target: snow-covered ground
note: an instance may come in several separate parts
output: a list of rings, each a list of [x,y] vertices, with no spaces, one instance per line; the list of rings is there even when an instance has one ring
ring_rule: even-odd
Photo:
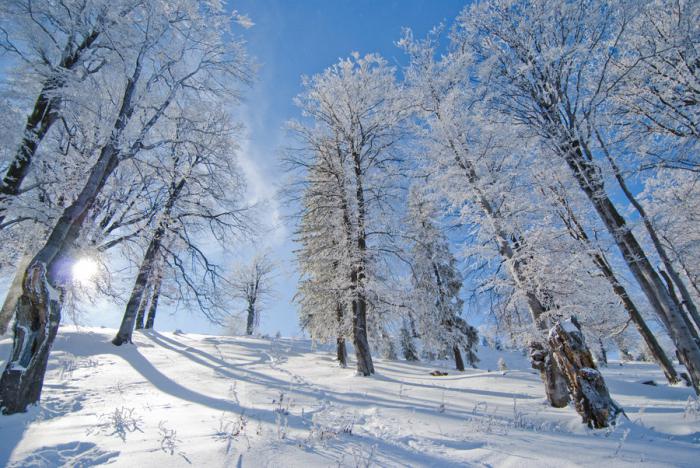
[[[153,332],[135,334],[135,345],[116,348],[108,342],[115,330],[63,327],[57,338],[40,406],[22,415],[0,416],[0,466],[89,466],[102,463],[128,467],[185,466],[462,466],[575,466],[604,464],[610,466],[700,466],[700,410],[686,387],[668,387],[655,366],[641,363],[612,364],[604,372],[613,396],[625,409],[629,420],[622,420],[613,431],[592,431],[583,426],[573,408],[555,409],[543,405],[543,387],[521,354],[480,349],[480,368],[459,373],[448,367],[376,359],[376,377],[356,377],[352,369],[338,369],[329,350],[312,350],[309,341],[283,339],[273,340]],[[8,355],[10,339],[0,341],[0,357]],[[498,357],[503,357],[510,371],[496,371]],[[437,378],[428,374],[437,368],[450,373]],[[652,378],[659,386],[641,384]]]

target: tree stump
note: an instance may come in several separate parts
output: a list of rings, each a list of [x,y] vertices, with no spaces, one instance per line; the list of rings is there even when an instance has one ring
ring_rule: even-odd
[[[554,359],[566,378],[568,389],[576,410],[581,416],[584,423],[593,428],[604,428],[615,423],[617,416],[623,412],[622,408],[614,402],[610,396],[602,375],[596,367],[591,352],[587,346],[577,320],[573,316],[570,320],[560,321],[550,330],[548,341]]]

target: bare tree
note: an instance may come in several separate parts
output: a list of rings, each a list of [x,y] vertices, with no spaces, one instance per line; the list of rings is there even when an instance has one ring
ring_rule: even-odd
[[[262,312],[269,300],[273,298],[274,294],[272,286],[272,282],[275,272],[275,266],[268,253],[256,254],[249,263],[240,266],[234,273],[230,282],[233,296],[243,301],[246,306],[246,335],[253,335],[258,328]]]

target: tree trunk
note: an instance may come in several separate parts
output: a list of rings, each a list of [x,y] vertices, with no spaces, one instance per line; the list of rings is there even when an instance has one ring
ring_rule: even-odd
[[[50,350],[59,326],[61,313],[62,294],[53,289],[48,282],[46,264],[37,261],[27,269],[23,283],[23,292],[16,305],[16,320],[14,328],[15,336],[11,355],[0,382],[0,407],[5,415],[26,411],[27,406],[38,401],[42,391],[44,375],[46,371]]]
[[[360,293],[357,298],[352,301],[353,315],[353,344],[355,349],[357,364],[357,371],[359,375],[368,376],[374,373],[374,368],[367,336],[366,307],[366,301]]]
[[[145,326],[145,329],[151,329],[153,328],[157,310],[160,293],[162,278],[160,275],[157,275],[152,291],[152,297],[148,314]]]
[[[667,289],[670,296],[673,302],[678,308],[681,312],[687,328],[696,343],[700,344],[700,336],[697,329],[693,323],[692,318],[682,310],[681,300],[677,297],[673,282],[669,276],[664,270],[659,270],[660,273],[666,284]]]
[[[570,400],[569,392],[566,383],[566,379],[553,356],[552,352],[547,344],[539,342],[533,342],[529,345],[530,359],[533,368],[540,371],[540,375],[545,385],[545,393],[549,404],[553,407],[558,408],[562,408],[567,406]]]
[[[601,373],[597,369],[590,351],[586,345],[583,335],[576,320],[572,319],[558,322],[550,331],[548,341],[555,360],[565,376],[567,385],[576,409],[581,416],[584,423],[593,428],[604,428],[615,423],[617,416],[624,411],[611,399]]]
[[[363,174],[359,153],[352,152],[356,185],[355,193],[357,205],[357,239],[358,261],[351,277],[354,288],[354,298],[352,303],[353,315],[353,342],[356,354],[357,364],[357,371],[360,375],[367,376],[375,373],[368,341],[367,322],[367,306],[364,294],[366,242],[366,232],[365,228],[366,218],[366,210],[363,186]]]
[[[166,231],[168,219],[182,190],[185,186],[187,181],[187,176],[180,179],[177,183],[172,182],[168,199],[163,209],[160,220],[145,254],[140,267],[131,296],[127,304],[120,328],[112,343],[117,346],[126,343],[131,343],[132,334],[134,327],[138,306],[144,294],[144,290],[155,268],[162,241]]]
[[[253,334],[255,321],[255,310],[253,302],[249,302],[247,312],[247,317],[246,334],[249,335],[249,336]]]
[[[36,289],[27,288],[27,279],[24,280],[24,292],[18,303],[12,354],[0,381],[0,393],[3,399],[1,404],[7,414],[25,410],[27,405],[38,401],[46,368],[46,361],[54,340],[62,306],[62,299],[41,300]],[[119,112],[107,144],[101,148],[97,160],[90,170],[86,183],[74,201],[64,210],[44,244],[30,264],[25,279],[36,276],[37,269],[41,269],[45,278],[46,288],[56,288],[66,283],[66,278],[70,276],[69,265],[65,253],[77,239],[86,216],[108,179],[120,162],[120,154],[117,143],[133,112],[132,101],[141,71],[141,57],[139,54],[134,71],[125,88]],[[26,320],[42,317],[50,324],[47,330],[39,335],[25,332],[34,326],[35,322]],[[141,131],[141,138],[158,119],[154,116]],[[27,365],[19,364],[17,360],[25,357],[28,349],[32,356]],[[132,145],[131,152],[141,144],[139,140]],[[170,101],[166,100],[161,107],[163,111],[168,106]],[[30,314],[25,313],[30,304]],[[36,286],[40,281],[30,282]]]
[[[464,363],[462,357],[459,347],[455,346],[453,346],[453,351],[455,362],[455,366],[458,371],[464,371],[465,369]]]
[[[347,368],[347,353],[345,341],[345,338],[339,336],[336,341],[337,347],[337,359],[339,363],[340,367]]]
[[[607,354],[603,341],[600,337],[598,340],[598,352],[596,357],[598,362],[601,367],[607,367],[608,363]]]
[[[507,268],[519,291],[524,295],[534,326],[543,337],[547,331],[545,316],[547,310],[528,283],[527,279],[523,271],[522,261],[516,257],[514,250],[510,244],[509,237],[501,225],[501,219],[488,198],[478,185],[479,177],[472,162],[462,155],[469,153],[459,143],[448,137],[447,141],[453,153],[456,164],[464,173],[466,180],[474,192],[474,199],[491,223],[500,256],[506,260]],[[545,394],[550,405],[557,408],[565,407],[568,403],[569,394],[565,390],[564,377],[553,360],[546,344],[538,343],[533,343],[534,349],[531,353],[531,363],[533,368],[540,370],[540,374],[545,386]],[[437,118],[442,119],[438,112]]]
[[[148,247],[140,266],[130,298],[126,306],[123,318],[118,333],[112,341],[114,345],[119,346],[123,344],[132,342],[132,335],[135,325],[138,309],[142,302],[147,302],[146,294],[146,290],[149,279],[152,276],[160,246],[161,240],[165,230],[163,226],[159,226]]]
[[[347,351],[346,346],[345,339],[342,335],[343,323],[343,314],[344,316],[343,304],[340,300],[336,304],[336,318],[338,326],[338,336],[336,341],[337,347],[337,359],[341,367],[346,368],[347,366]]]
[[[694,301],[690,293],[680,275],[676,270],[668,254],[644,208],[639,202],[629,189],[618,166],[608,152],[601,136],[596,131],[596,135],[613,170],[618,184],[622,190],[626,197],[637,211],[642,219],[647,232],[665,268],[669,278],[667,281],[668,285],[675,284],[678,289],[681,296],[681,311],[684,307],[692,319],[698,331],[700,328],[700,314]],[[669,285],[669,290],[673,287]]]
[[[149,301],[152,294],[152,288],[150,282],[148,282],[144,290],[137,312],[135,325],[135,329],[139,330],[144,328],[145,311],[149,304]]]
[[[64,80],[61,75],[72,69],[78,62],[83,53],[90,48],[99,35],[99,31],[95,30],[84,37],[82,42],[73,49],[73,44],[69,42],[65,45],[61,59],[52,76],[45,81],[30,115],[27,119],[22,140],[0,183],[0,226],[4,220],[7,200],[18,195],[22,184],[28,173],[39,145],[57,119],[60,100],[55,93],[63,86]]]
[[[20,261],[16,268],[15,275],[9,289],[8,290],[4,302],[0,311],[0,335],[4,335],[7,331],[10,323],[15,314],[15,310],[19,297],[23,294],[23,289],[22,285],[24,276],[32,258],[30,255],[25,255]]]

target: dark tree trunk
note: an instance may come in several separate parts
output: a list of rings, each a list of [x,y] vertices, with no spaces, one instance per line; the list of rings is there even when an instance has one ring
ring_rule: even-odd
[[[465,368],[461,353],[458,347],[457,346],[453,346],[453,351],[455,362],[455,366],[458,371],[463,371],[466,369]]]
[[[130,298],[126,306],[123,318],[118,333],[112,341],[114,345],[119,346],[123,344],[132,342],[132,336],[139,307],[143,302],[147,302],[146,292],[148,281],[152,274],[160,247],[161,238],[164,233],[164,229],[161,225],[157,230],[149,245],[145,254],[138,272]]]
[[[356,299],[352,301],[353,315],[353,344],[355,349],[357,364],[357,373],[363,376],[368,376],[374,373],[374,368],[367,336],[366,307],[366,303],[364,297],[360,294]]]
[[[555,188],[551,191],[556,194],[558,202],[565,211],[561,216],[571,236],[583,244],[592,260],[610,284],[613,291],[620,300],[625,310],[629,315],[637,330],[649,349],[654,359],[664,373],[669,383],[674,384],[679,381],[679,377],[675,370],[673,364],[659,344],[656,338],[647,325],[640,312],[623,285],[618,279],[606,257],[601,251],[595,249],[591,242],[589,237],[570,205],[564,194],[559,193]]]
[[[357,247],[359,255],[359,262],[351,276],[355,296],[352,303],[353,317],[353,344],[355,349],[357,362],[357,370],[360,375],[368,376],[374,373],[374,369],[368,340],[367,321],[367,305],[364,290],[365,275],[366,233],[365,227],[366,219],[366,209],[363,186],[363,180],[364,174],[361,166],[360,155],[354,151],[352,155],[353,159],[356,187],[355,191],[357,206]]]
[[[598,356],[598,360],[601,367],[607,367],[608,364],[607,353],[604,345],[602,339],[598,338],[598,347],[599,351]]]
[[[336,305],[336,318],[338,326],[339,334],[336,341],[337,347],[337,359],[341,367],[346,368],[347,366],[347,351],[346,347],[345,338],[341,334],[343,327],[343,315],[344,317],[343,303],[339,300]]]
[[[46,80],[25,125],[23,138],[0,183],[0,226],[3,222],[5,217],[5,204],[7,200],[19,194],[21,186],[28,173],[39,145],[57,118],[61,100],[54,94],[64,85],[64,79],[61,75],[73,69],[84,52],[90,48],[99,35],[99,31],[92,31],[72,51],[73,44],[69,43],[65,46],[61,60],[52,76]]]
[[[552,407],[559,408],[566,407],[570,401],[570,397],[566,382],[566,379],[553,356],[552,352],[548,345],[538,342],[532,342],[529,347],[531,364],[533,368],[540,371],[540,375],[545,385],[545,392],[548,402]]]
[[[586,344],[577,321],[573,318],[564,322],[557,323],[551,330],[548,340],[555,360],[566,377],[566,382],[577,412],[581,415],[583,422],[594,428],[604,428],[615,423],[617,416],[624,411],[611,398],[601,373],[597,369],[591,353]]]
[[[683,316],[683,319],[689,331],[693,338],[696,343],[700,344],[700,335],[698,334],[698,330],[694,324],[692,319],[682,308],[681,301],[676,294],[673,282],[668,274],[664,270],[660,270],[660,273],[664,280],[669,294],[674,304],[680,309]]]
[[[248,335],[252,335],[254,330],[255,318],[255,310],[253,302],[249,302],[247,311],[247,315],[246,334]]]
[[[164,235],[167,227],[167,221],[178,198],[187,181],[187,178],[182,178],[178,183],[172,182],[169,197],[163,209],[160,221],[156,229],[142,261],[132,292],[132,294],[127,304],[120,328],[112,343],[117,346],[127,343],[131,343],[138,307],[144,295],[144,291],[150,278],[154,275],[154,271]]]
[[[55,338],[61,318],[61,294],[57,295],[48,282],[45,264],[36,262],[26,271],[22,293],[17,303],[16,310],[15,334],[12,354],[2,375],[0,389],[0,406],[4,414],[11,414],[26,411],[27,406],[39,401],[42,389],[51,346]]]
[[[153,328],[157,310],[162,280],[162,276],[158,275],[153,286],[152,297],[148,314],[146,321],[145,328],[147,329],[151,329]]]
[[[626,197],[637,211],[642,219],[647,232],[666,270],[665,278],[669,287],[669,291],[673,289],[673,284],[677,285],[681,298],[679,309],[687,311],[697,330],[700,331],[700,314],[694,301],[690,293],[680,275],[676,270],[668,254],[644,208],[639,202],[629,189],[618,166],[608,152],[600,135],[596,133],[597,137],[603,148],[606,156],[613,169],[617,181],[619,185]],[[675,297],[675,293],[671,292],[671,295]]]
[[[347,368],[347,352],[346,347],[345,338],[339,336],[336,341],[337,347],[336,352],[337,350],[337,359],[339,363],[340,367]]]
[[[90,170],[84,186],[76,198],[63,212],[51,231],[46,242],[30,263],[23,286],[23,293],[18,302],[12,353],[0,380],[0,394],[3,400],[0,404],[7,414],[25,410],[27,405],[38,401],[49,355],[59,323],[62,304],[62,297],[52,298],[48,302],[41,297],[39,282],[43,282],[47,290],[60,288],[70,274],[66,269],[66,253],[78,237],[86,216],[110,176],[119,164],[120,152],[116,145],[133,112],[132,102],[142,66],[139,54],[134,71],[124,90],[121,105],[108,143],[101,148],[97,160]],[[36,322],[50,324],[44,333],[27,333],[26,330],[37,330]],[[43,275],[43,281],[33,280],[34,289],[28,287],[27,278],[35,278]],[[158,120],[155,116],[144,127],[142,135]],[[31,356],[26,366],[18,363],[17,359],[26,359],[28,351]],[[170,101],[166,99],[161,108],[166,109]],[[132,145],[131,152],[140,144],[139,140]]]

